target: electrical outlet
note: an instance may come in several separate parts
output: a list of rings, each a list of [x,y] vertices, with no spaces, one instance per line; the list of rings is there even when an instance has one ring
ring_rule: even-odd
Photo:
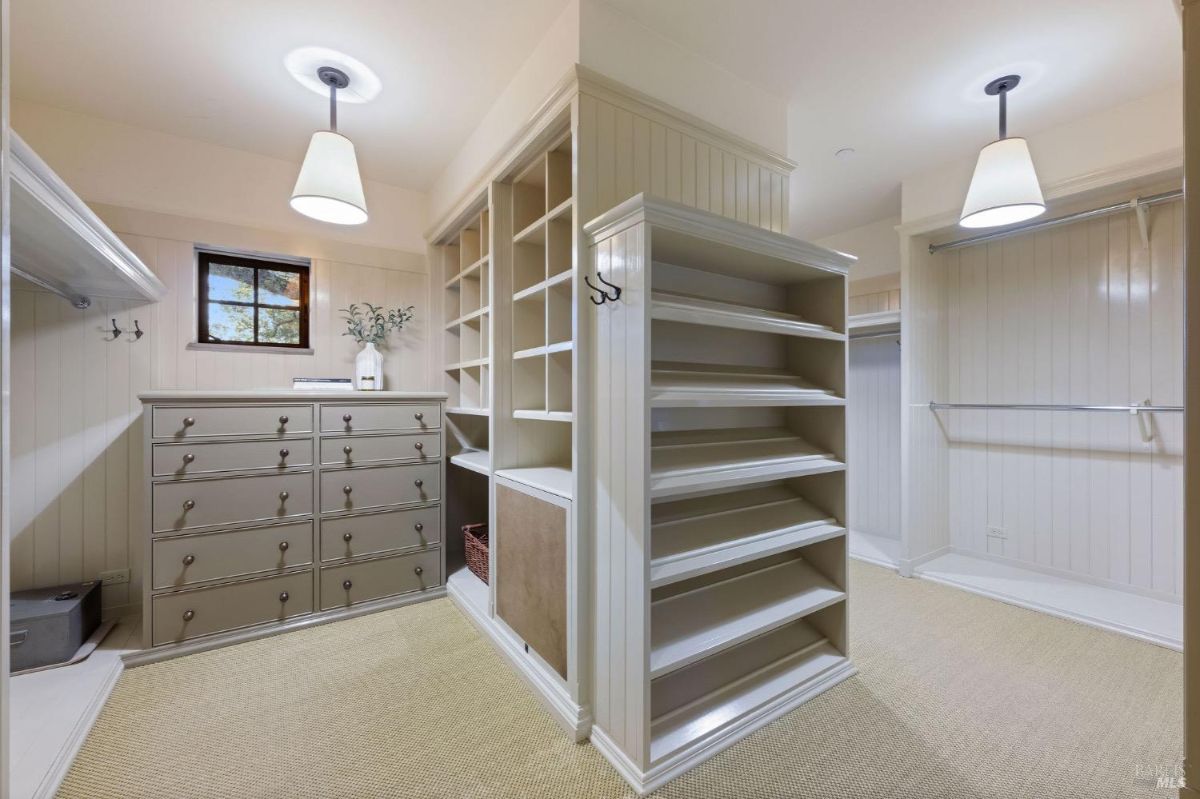
[[[100,582],[104,585],[116,585],[129,583],[130,579],[130,573],[129,569],[119,569],[100,573]]]
[[[1003,528],[999,527],[987,527],[987,536],[995,538],[1006,539],[1006,534]]]

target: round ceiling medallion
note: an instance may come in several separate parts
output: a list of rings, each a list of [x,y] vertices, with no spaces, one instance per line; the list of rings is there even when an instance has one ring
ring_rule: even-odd
[[[315,93],[327,98],[329,94],[329,85],[317,76],[320,68],[331,67],[344,74],[350,84],[337,92],[337,101],[349,103],[366,103],[375,98],[382,89],[381,80],[371,69],[357,59],[329,48],[313,46],[294,49],[285,57],[284,64],[288,72],[298,82]]]

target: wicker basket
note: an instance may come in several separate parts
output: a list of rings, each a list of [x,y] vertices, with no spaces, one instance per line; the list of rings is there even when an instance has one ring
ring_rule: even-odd
[[[486,523],[464,525],[462,529],[464,540],[465,557],[467,565],[470,571],[486,584],[489,582],[488,532]]]

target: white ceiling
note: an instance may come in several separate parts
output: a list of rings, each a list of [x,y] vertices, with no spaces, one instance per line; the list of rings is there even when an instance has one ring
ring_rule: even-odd
[[[996,135],[996,101],[981,92],[986,81],[1015,70],[1026,78],[1009,99],[1010,134],[1035,132],[1164,88],[1181,80],[1181,44],[1174,0],[788,0],[607,0],[611,5],[729,71],[790,101],[789,156],[798,162],[792,217],[798,235],[815,238],[899,213],[899,183],[905,177],[960,157],[969,157]],[[849,160],[834,159],[835,150],[849,146],[858,152]]]
[[[790,101],[789,156],[798,161],[792,207],[796,233],[814,238],[898,213],[901,179],[952,159],[970,156],[995,133],[996,103],[980,91],[988,79],[1013,70],[1026,78],[1010,99],[1010,132],[1030,133],[1158,90],[1179,81],[1181,59],[1177,19],[1170,0],[803,0],[605,0],[638,21],[746,80]],[[284,54],[298,46],[319,45],[341,50],[367,63],[383,80],[383,93],[369,105],[341,105],[340,128],[355,140],[365,176],[407,188],[427,190],[568,0],[113,0],[17,0],[12,4],[13,94],[59,107],[299,162],[311,131],[327,125],[327,104],[286,74]],[[858,152],[849,160],[834,159],[834,151],[848,145]]]
[[[563,7],[567,0],[336,0],[15,0],[11,7],[13,96],[169,133],[299,162],[312,131],[328,125],[328,104],[290,77],[282,61],[293,48],[314,44],[338,50],[365,62],[384,82],[379,98],[366,105],[339,104],[339,129],[354,140],[365,176],[410,189],[426,190],[462,144]]]

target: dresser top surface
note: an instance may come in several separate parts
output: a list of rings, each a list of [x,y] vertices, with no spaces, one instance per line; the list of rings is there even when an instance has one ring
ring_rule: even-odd
[[[222,401],[257,402],[301,401],[306,402],[335,401],[377,402],[400,401],[420,401],[439,402],[447,400],[447,395],[441,392],[326,390],[262,389],[247,390],[211,390],[207,391],[185,390],[159,390],[144,392],[138,395],[142,403]]]

